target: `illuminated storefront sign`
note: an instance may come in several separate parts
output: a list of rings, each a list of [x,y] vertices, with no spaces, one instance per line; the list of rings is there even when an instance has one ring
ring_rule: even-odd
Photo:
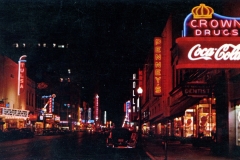
[[[240,36],[239,38],[240,30],[240,17],[229,17],[223,16],[216,14],[212,8],[204,4],[200,4],[200,5],[193,8],[191,13],[185,18],[183,26],[183,37],[177,39],[176,42],[178,46],[179,56],[178,62],[176,67],[177,69],[186,68],[240,68]]]
[[[95,120],[97,121],[99,117],[98,118],[98,113],[99,101],[99,97],[96,93],[95,100],[93,101],[95,101],[94,105],[95,109]]]
[[[44,115],[46,118],[53,118],[53,114],[47,113]]]
[[[209,7],[204,4],[200,4],[200,5],[193,8],[190,14],[186,17],[184,21],[184,25],[183,36],[186,37],[235,37],[239,36],[240,26],[240,17],[228,17],[220,15],[214,12],[213,8]]]
[[[24,55],[22,56],[21,56],[18,62],[18,94],[19,96],[21,92],[22,93],[24,90],[25,78],[26,80],[25,76],[26,72],[25,74],[25,64],[26,60],[22,60],[22,58],[24,58],[28,56]]]
[[[52,113],[52,98],[49,98],[49,113]]]
[[[239,68],[240,66],[240,38],[238,37],[202,37],[194,38],[186,37],[184,38],[178,38],[176,41],[178,45],[179,56],[178,63],[176,67],[179,69],[180,68]]]
[[[37,115],[30,114],[28,118],[29,118],[29,121],[37,121]]]
[[[56,116],[55,114],[54,118],[55,122],[60,122],[60,116]]]
[[[211,96],[212,90],[212,89],[211,85],[205,84],[186,84],[183,88],[183,93],[188,96],[197,97]]]
[[[159,37],[155,37],[154,40],[154,95],[156,96],[160,96],[162,92],[161,85],[161,77],[162,79],[161,74],[162,65],[161,58],[162,54],[161,56],[162,43],[162,39]]]
[[[2,108],[2,115],[15,117],[22,118],[27,118],[28,116],[29,111],[27,110],[13,109],[6,108]]]
[[[88,120],[91,120],[92,116],[91,118],[91,108],[88,108]]]
[[[131,105],[130,101],[128,101],[125,103],[126,109],[125,107],[126,115],[125,116],[127,121],[129,121],[129,114],[131,111]]]

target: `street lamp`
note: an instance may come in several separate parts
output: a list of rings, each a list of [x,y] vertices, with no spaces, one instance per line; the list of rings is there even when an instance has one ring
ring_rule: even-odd
[[[141,96],[143,92],[143,90],[140,86],[137,90],[137,91],[139,98],[139,127],[138,131],[139,137],[139,143],[141,146],[141,139],[142,137],[141,133],[142,129],[141,118]]]

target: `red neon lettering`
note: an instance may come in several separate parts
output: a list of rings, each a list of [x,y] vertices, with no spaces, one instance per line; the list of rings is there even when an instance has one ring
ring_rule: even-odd
[[[211,22],[210,20],[209,27],[212,28],[217,28],[219,25],[217,20],[212,20]]]
[[[207,36],[211,36],[211,33],[209,29],[205,29],[207,30],[204,30],[204,35]]]
[[[22,83],[21,85],[20,83],[20,88],[24,88]]]
[[[197,28],[199,26],[196,25],[197,21],[198,20],[192,20],[190,23],[190,27],[193,28]]]
[[[237,29],[233,29],[231,32],[231,35],[234,36],[238,36],[238,30]]]
[[[233,24],[234,28],[240,28],[240,22],[236,20],[232,21],[235,22]]]
[[[214,35],[212,36],[219,36],[221,34],[220,30],[213,30],[212,34]]]
[[[208,27],[207,22],[207,20],[201,19],[199,21],[199,27],[202,28],[207,28]]]
[[[224,29],[222,32],[223,36],[229,36],[230,33],[229,33],[227,29]]]
[[[20,63],[20,68],[24,68],[25,67],[25,63]]]
[[[232,24],[232,21],[230,20],[220,20],[220,27],[223,28],[231,28]]]
[[[200,29],[196,29],[194,32],[194,36],[201,36],[202,35],[202,31]]]

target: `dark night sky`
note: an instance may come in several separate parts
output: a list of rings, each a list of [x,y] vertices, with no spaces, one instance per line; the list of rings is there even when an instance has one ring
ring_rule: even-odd
[[[95,91],[100,95],[100,105],[103,110],[107,110],[109,120],[117,121],[121,122],[123,113],[123,103],[130,98],[130,80],[132,76],[142,65],[153,44],[153,38],[160,35],[167,19],[168,13],[178,10],[189,13],[192,7],[202,2],[206,2],[207,5],[217,4],[218,0],[212,0],[210,4],[207,1],[191,0],[182,1],[178,0],[142,0],[138,1],[132,0],[81,0],[83,1],[71,0],[64,1],[56,0],[14,0],[7,1],[0,0],[0,54],[8,56],[17,62],[18,58],[23,54],[27,55],[28,75],[37,82],[43,81],[45,72],[51,73],[58,76],[61,69],[69,66],[72,70],[72,74],[76,76],[85,88],[86,96],[90,101]],[[51,47],[39,49],[36,47],[37,43],[44,43],[52,45],[52,43],[61,44],[69,44],[69,49],[54,49]],[[31,45],[24,48],[15,49],[11,46],[15,43],[25,43]],[[182,27],[181,23],[178,27]]]

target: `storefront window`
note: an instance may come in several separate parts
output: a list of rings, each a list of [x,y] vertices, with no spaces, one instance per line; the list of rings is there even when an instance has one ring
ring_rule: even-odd
[[[181,137],[182,135],[181,129],[182,127],[182,118],[180,117],[176,118],[174,120],[174,136],[177,136]]]
[[[198,107],[197,111],[198,111],[197,117],[198,121],[198,128],[197,133],[198,131],[198,137],[206,136],[215,138],[216,130],[216,110],[214,104],[215,104],[212,100],[211,98],[207,99],[206,98],[199,102],[202,102],[196,107]]]
[[[240,105],[236,106],[236,145],[239,146],[240,146]]]
[[[184,120],[183,129],[183,137],[189,137],[193,136],[194,132],[194,120],[193,122],[194,111],[196,110],[192,109],[187,109],[185,112]]]

